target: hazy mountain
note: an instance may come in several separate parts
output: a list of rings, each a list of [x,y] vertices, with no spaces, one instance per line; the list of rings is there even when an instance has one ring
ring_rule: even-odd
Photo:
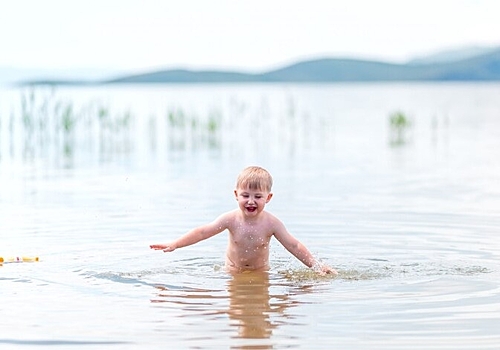
[[[299,62],[285,67],[258,74],[245,73],[230,71],[163,70],[131,75],[124,75],[115,79],[96,78],[92,80],[88,74],[85,77],[90,79],[74,79],[70,80],[66,78],[35,78],[24,79],[26,84],[111,84],[128,83],[132,84],[147,83],[237,83],[260,82],[308,82],[312,83],[327,82],[359,82],[382,81],[500,81],[500,47],[494,49],[468,50],[458,50],[439,53],[435,55],[417,59],[404,64],[400,64],[377,61],[351,59],[327,58]]]
[[[407,63],[410,64],[421,65],[424,64],[449,63],[467,59],[486,54],[491,53],[499,48],[493,47],[471,46],[470,47],[460,48],[441,51],[433,54],[414,58]]]
[[[108,84],[115,83],[195,83],[244,82],[351,82],[378,81],[485,81],[500,80],[500,47],[487,53],[460,60],[445,63],[425,64],[398,64],[364,60],[328,58],[301,62],[279,69],[259,74],[249,74],[234,72],[208,71],[168,70],[124,77],[103,82]]]
[[[105,83],[153,83],[176,82],[190,83],[203,82],[245,82],[260,81],[256,75],[235,72],[215,71],[201,71],[179,70],[165,70],[142,74],[127,76],[105,81]]]

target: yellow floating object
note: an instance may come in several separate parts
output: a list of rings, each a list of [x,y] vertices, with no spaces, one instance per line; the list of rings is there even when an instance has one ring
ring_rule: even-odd
[[[5,262],[6,263],[11,263],[30,262],[37,262],[39,261],[39,257],[31,257],[24,256],[20,257],[9,257],[3,258],[5,257],[0,257],[0,264]]]

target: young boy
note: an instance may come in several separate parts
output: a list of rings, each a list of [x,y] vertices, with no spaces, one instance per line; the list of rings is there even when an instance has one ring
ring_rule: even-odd
[[[267,271],[269,267],[269,250],[270,240],[273,235],[287,250],[308,267],[316,269],[322,274],[338,274],[335,270],[326,265],[319,263],[305,246],[289,233],[282,222],[275,216],[264,210],[266,205],[271,199],[273,195],[271,189],[273,180],[271,176],[265,169],[255,166],[245,168],[239,175],[234,192],[239,208],[221,215],[212,222],[198,227],[191,230],[179,238],[167,244],[153,244],[149,248],[166,252],[171,252],[178,248],[189,246],[213,236],[225,230],[229,230],[229,241],[226,253],[226,267],[230,272],[257,271]]]

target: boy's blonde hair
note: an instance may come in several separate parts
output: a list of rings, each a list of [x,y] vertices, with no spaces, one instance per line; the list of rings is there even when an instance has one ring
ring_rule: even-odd
[[[249,166],[242,171],[238,176],[236,184],[236,188],[256,190],[271,192],[273,181],[272,177],[268,171],[261,167],[257,166]]]

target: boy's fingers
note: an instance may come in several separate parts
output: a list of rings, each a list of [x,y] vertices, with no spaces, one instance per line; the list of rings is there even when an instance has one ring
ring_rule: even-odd
[[[331,274],[335,276],[338,276],[338,272],[337,271],[332,269],[332,270],[329,271],[329,274]]]

